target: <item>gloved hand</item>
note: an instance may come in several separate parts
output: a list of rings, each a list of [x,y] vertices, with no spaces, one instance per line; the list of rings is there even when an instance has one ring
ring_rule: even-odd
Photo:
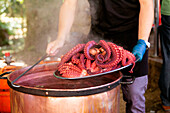
[[[134,47],[132,51],[132,52],[135,56],[137,60],[139,57],[139,61],[142,61],[143,56],[146,50],[146,44],[144,40],[140,39],[137,41],[137,43]]]

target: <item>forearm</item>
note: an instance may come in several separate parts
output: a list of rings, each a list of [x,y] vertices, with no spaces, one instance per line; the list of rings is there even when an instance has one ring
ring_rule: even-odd
[[[140,8],[139,21],[139,28],[138,35],[138,39],[142,39],[148,41],[148,40],[150,33],[153,23],[154,15],[153,0],[139,0],[140,4]]]
[[[77,0],[65,0],[60,9],[59,17],[59,21],[58,34],[57,38],[58,40],[62,40],[64,41],[67,35],[70,31],[71,28],[74,20],[75,12],[76,8]]]

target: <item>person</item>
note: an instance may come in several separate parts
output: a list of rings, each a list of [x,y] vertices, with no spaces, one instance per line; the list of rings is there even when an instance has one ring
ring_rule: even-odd
[[[161,7],[161,21],[162,23],[160,35],[161,49],[163,60],[162,69],[160,74],[159,83],[160,90],[161,92],[160,97],[162,102],[162,106],[164,110],[170,113],[170,0],[162,0]]]
[[[147,88],[148,78],[147,76],[148,72],[148,50],[145,49],[150,45],[148,41],[153,22],[154,9],[153,6],[153,0],[96,0],[88,0],[90,5],[91,17],[91,28],[88,36],[88,40],[92,40],[94,36],[95,37],[101,37],[106,40],[110,40],[115,43],[132,52],[139,60],[136,64],[133,74],[136,78],[132,85],[122,85],[123,97],[126,102],[126,113],[145,113],[145,99],[144,94]],[[65,0],[61,7],[59,17],[59,26],[57,38],[52,42],[49,43],[46,50],[47,54],[52,55],[56,55],[59,49],[63,47],[66,37],[69,33],[74,20],[75,13],[77,2],[79,0]],[[124,73],[125,75],[130,73]]]

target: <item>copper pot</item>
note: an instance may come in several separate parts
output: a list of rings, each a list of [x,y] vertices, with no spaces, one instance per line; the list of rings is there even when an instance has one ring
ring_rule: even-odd
[[[83,79],[73,80],[67,80],[59,79],[53,76],[53,72],[54,73],[58,64],[59,63],[51,63],[47,64],[42,64],[36,66],[14,83],[16,84],[14,85],[10,83],[30,67],[26,67],[11,73],[8,77],[8,84],[10,87],[11,112],[14,113],[119,113],[120,87],[120,82],[122,78],[122,74],[120,72],[116,72],[101,76]]]

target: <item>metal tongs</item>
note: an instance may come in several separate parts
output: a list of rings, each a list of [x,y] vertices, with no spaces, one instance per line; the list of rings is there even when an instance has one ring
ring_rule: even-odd
[[[132,65],[133,64],[129,64],[129,65],[124,66],[120,68],[109,71],[105,72],[92,75],[87,76],[79,77],[70,78],[62,77],[58,70],[57,70],[53,73],[56,78],[63,79],[72,80],[83,79],[93,77],[95,77],[107,74],[112,73],[118,71],[119,71],[128,67]],[[136,59],[135,63],[139,61],[139,58],[137,58],[137,61]]]
[[[39,60],[33,65],[19,76],[11,82],[12,86],[17,87],[21,87],[18,85],[14,84],[14,82],[15,82],[29,71],[43,60],[47,57],[49,56],[46,54],[42,56],[40,60]]]

